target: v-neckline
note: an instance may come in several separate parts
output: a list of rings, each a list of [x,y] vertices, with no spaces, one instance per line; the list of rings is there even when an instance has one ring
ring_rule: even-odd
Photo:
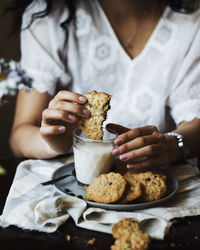
[[[146,43],[144,47],[141,51],[136,57],[132,58],[131,57],[126,51],[124,47],[123,47],[110,22],[108,18],[98,0],[95,0],[97,7],[108,30],[110,34],[113,38],[113,41],[119,49],[124,56],[124,57],[129,63],[133,64],[145,55],[148,49],[152,43],[158,32],[161,25],[162,25],[163,21],[164,18],[166,17],[170,10],[171,9],[167,6],[164,11],[162,15],[158,21],[154,29]]]

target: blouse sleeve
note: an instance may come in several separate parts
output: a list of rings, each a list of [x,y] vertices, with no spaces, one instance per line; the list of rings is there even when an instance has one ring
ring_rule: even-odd
[[[195,37],[188,50],[186,54],[178,74],[175,81],[174,86],[169,96],[167,104],[171,110],[171,114],[176,124],[178,124],[183,121],[190,121],[195,118],[200,118],[200,29],[199,24]]]
[[[23,17],[22,29],[21,36],[21,65],[26,71],[33,79],[33,88],[42,93],[47,92],[51,95],[54,95],[58,83],[64,85],[68,85],[70,78],[66,71],[63,56],[63,51],[65,47],[65,37],[66,33],[60,25],[64,21],[66,20],[68,15],[68,11],[65,6],[61,6],[63,1],[56,1],[59,6],[56,6],[55,10],[51,14],[46,17],[37,19],[33,22],[31,26],[27,28],[27,27],[30,22],[32,14],[40,11],[45,9],[45,7],[41,0],[35,4],[27,9]]]

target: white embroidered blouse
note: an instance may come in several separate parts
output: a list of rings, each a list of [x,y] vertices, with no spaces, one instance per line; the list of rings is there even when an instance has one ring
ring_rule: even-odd
[[[44,92],[54,95],[57,89],[65,89],[83,94],[92,90],[103,91],[113,95],[107,121],[120,124],[132,128],[147,125],[155,125],[163,133],[174,129],[176,125],[182,121],[189,121],[195,118],[200,118],[200,11],[190,15],[186,15],[173,12],[170,8],[166,9],[149,40],[140,55],[133,59],[129,57],[121,45],[108,20],[97,0],[78,0],[75,17],[68,27],[68,37],[66,41],[66,31],[60,25],[68,16],[69,12],[65,5],[63,0],[56,0],[53,12],[48,16],[34,21],[31,27],[21,32],[22,67],[34,78],[34,86],[37,91]],[[33,6],[26,11],[23,20],[23,28],[29,23],[31,14],[44,8],[43,0]]]

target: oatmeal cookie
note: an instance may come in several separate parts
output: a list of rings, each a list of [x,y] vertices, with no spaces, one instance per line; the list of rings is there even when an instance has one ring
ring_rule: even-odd
[[[117,223],[113,225],[112,229],[112,233],[113,237],[117,239],[118,238],[122,236],[126,230],[130,232],[135,230],[139,230],[139,221],[134,218],[125,218],[121,220]]]
[[[148,249],[150,242],[150,237],[148,234],[144,233],[140,230],[139,223],[138,221],[132,218],[125,218],[120,221],[113,226],[112,232],[113,236],[116,240],[115,239],[115,243],[111,248],[111,250],[144,250]]]
[[[90,111],[91,115],[89,118],[83,118],[80,120],[79,127],[84,132],[85,136],[91,139],[96,140],[101,140],[103,136],[102,126],[107,117],[107,113],[110,108],[109,102],[110,104],[111,95],[107,94],[108,93],[100,92],[93,91],[89,93],[84,95],[87,99],[89,101],[85,104],[85,108],[86,108]]]
[[[131,175],[126,174],[124,175],[123,176],[125,180],[126,180],[127,184],[126,190],[124,194],[120,200],[119,203],[123,204],[128,203],[137,199],[142,196],[143,191],[141,183],[137,180],[133,178],[131,178]]]
[[[167,185],[166,176],[162,174],[159,174],[155,172],[148,171],[146,172],[140,173],[134,174],[136,173],[127,172],[124,176],[124,178],[136,179],[137,180],[141,183],[143,189],[143,193],[139,199],[144,202],[157,200],[163,197],[165,194],[167,190]]]
[[[111,250],[145,250],[149,248],[150,240],[150,239],[149,235],[140,231],[136,231],[131,233],[126,232],[123,236],[115,240],[115,243],[112,247],[111,245]]]
[[[88,187],[86,191],[86,199],[89,200],[102,203],[112,203],[116,202],[121,198],[125,191],[126,187],[126,181],[120,174],[112,172],[108,174],[103,174],[97,177]]]

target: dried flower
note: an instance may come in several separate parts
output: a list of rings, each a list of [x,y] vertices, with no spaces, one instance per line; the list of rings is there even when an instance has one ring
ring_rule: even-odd
[[[19,63],[13,61],[7,62],[3,59],[0,59],[0,105],[3,105],[6,101],[5,97],[16,95],[17,91],[22,88],[29,89],[31,89],[32,85],[32,81],[33,81],[20,66]]]

